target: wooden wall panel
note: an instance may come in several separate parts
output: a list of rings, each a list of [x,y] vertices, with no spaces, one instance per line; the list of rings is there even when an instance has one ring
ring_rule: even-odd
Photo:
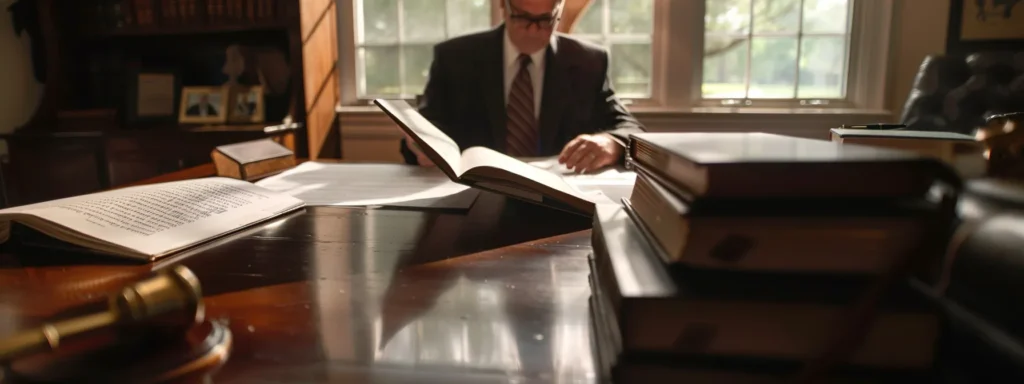
[[[338,87],[336,76],[329,76],[323,90],[322,94],[307,111],[307,127],[317,127],[317,129],[308,129],[309,151],[310,158],[314,159],[319,158],[320,153],[332,151],[323,148],[327,143],[327,139],[333,126],[336,108]],[[337,147],[336,142],[330,144]]]
[[[334,13],[333,0],[300,0],[301,35],[303,43],[307,41],[317,25],[325,15],[327,11],[333,12],[325,18],[335,19],[336,15]]]
[[[303,82],[305,98],[306,122],[310,159],[318,159],[332,127],[334,109],[338,102],[338,93],[337,64],[338,56],[337,33],[337,18],[334,0],[302,0],[301,5],[302,32],[303,40]]]

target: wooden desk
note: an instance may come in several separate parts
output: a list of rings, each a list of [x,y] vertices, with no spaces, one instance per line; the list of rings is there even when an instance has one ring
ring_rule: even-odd
[[[228,363],[213,377],[219,383],[360,382],[587,382],[595,379],[589,336],[588,287],[589,219],[550,210],[484,193],[467,214],[327,207],[313,207],[149,266],[9,248],[0,255],[0,337],[31,326],[78,305],[97,300],[122,285],[179,262],[191,268],[202,281],[208,317],[228,321],[235,340]]]

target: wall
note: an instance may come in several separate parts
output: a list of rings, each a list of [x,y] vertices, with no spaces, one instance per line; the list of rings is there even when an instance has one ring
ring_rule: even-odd
[[[890,55],[891,59],[889,88],[887,94],[887,109],[893,113],[893,121],[897,121],[910,91],[919,66],[925,57],[930,54],[940,54],[945,52],[950,5],[950,0],[898,0],[894,12],[894,22],[892,34]]]
[[[42,85],[35,81],[32,70],[32,65],[30,51],[30,41],[28,35],[23,32],[20,37],[15,35],[10,14],[6,9],[14,0],[0,0],[0,30],[0,77],[0,110],[0,133],[9,133],[26,122],[34,112],[42,94]],[[0,154],[6,154],[6,143],[0,141]]]

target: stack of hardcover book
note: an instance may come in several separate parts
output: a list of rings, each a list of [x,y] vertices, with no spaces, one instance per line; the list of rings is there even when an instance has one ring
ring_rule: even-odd
[[[638,176],[632,194],[619,205],[598,205],[594,219],[591,271],[593,336],[601,371],[618,382],[770,383],[788,380],[824,382],[915,382],[928,377],[940,324],[936,312],[910,281],[928,259],[942,252],[944,235],[952,226],[954,201],[961,184],[954,171],[937,159],[909,152],[758,133],[645,133],[631,136],[627,155]]]

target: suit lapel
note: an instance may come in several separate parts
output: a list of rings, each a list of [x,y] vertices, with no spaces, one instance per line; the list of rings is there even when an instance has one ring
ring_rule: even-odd
[[[564,49],[557,49],[557,42],[554,48],[549,46],[545,59],[546,63],[545,67],[539,126],[542,152],[547,153],[559,151],[562,148],[554,148],[559,132],[561,118],[569,100],[570,77],[572,72],[572,63],[566,55]]]
[[[492,133],[494,147],[500,152],[504,152],[507,132],[504,87],[504,44],[503,39],[504,25],[492,30],[492,35],[482,52],[482,58],[483,62],[479,68],[482,72],[482,78],[480,84],[490,127]]]

